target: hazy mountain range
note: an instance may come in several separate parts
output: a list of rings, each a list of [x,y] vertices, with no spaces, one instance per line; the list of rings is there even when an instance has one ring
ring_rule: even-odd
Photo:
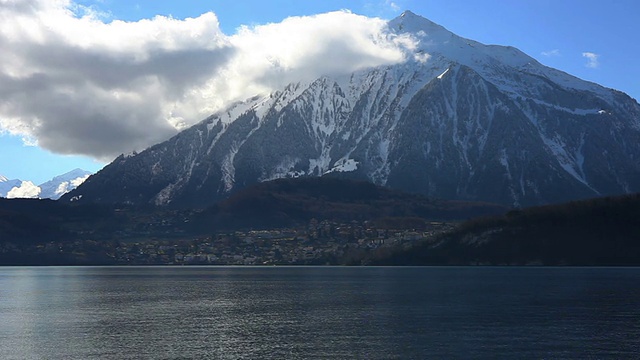
[[[408,11],[388,22],[388,36],[405,36],[419,40],[418,46],[406,53],[406,61],[400,64],[365,69],[343,76],[324,76],[313,81],[293,83],[278,91],[234,104],[164,142],[138,153],[119,157],[76,189],[63,196],[63,200],[183,206],[205,206],[227,197],[234,191],[255,183],[278,178],[309,176],[337,176],[371,181],[376,184],[438,198],[495,202],[510,206],[524,206],[640,191],[640,104],[624,93],[597,85],[545,66],[513,47],[482,44],[456,35],[429,20]]]
[[[0,197],[13,198],[25,198],[58,199],[64,194],[74,189],[90,176],[93,173],[80,169],[76,169],[58,176],[46,182],[36,186],[31,180],[9,179],[0,174]]]

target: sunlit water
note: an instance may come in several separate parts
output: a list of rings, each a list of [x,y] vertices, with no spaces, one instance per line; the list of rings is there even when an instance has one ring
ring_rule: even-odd
[[[0,358],[5,359],[365,359],[534,358],[560,359],[640,358],[640,268],[414,268],[274,267],[33,267],[27,268],[0,268]]]

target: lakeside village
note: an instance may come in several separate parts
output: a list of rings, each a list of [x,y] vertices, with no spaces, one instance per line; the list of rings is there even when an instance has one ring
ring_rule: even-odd
[[[439,234],[453,229],[456,224],[443,222],[429,222],[422,231],[410,230],[396,230],[375,228],[370,222],[342,224],[329,221],[318,221],[314,219],[305,227],[290,229],[238,231],[197,238],[181,237],[151,237],[143,240],[123,237],[119,240],[80,240],[69,242],[52,242],[31,245],[22,249],[10,244],[0,245],[0,253],[26,253],[47,258],[73,259],[73,262],[91,264],[95,263],[119,265],[328,265],[340,265],[361,264],[361,260],[376,252],[390,251],[402,247],[407,248],[420,241],[427,241]]]

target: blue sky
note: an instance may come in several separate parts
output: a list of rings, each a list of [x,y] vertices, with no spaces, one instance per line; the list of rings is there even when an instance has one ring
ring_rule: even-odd
[[[217,97],[209,91],[201,91],[198,101],[184,99],[194,88],[187,82],[202,83],[195,73],[181,69],[179,81],[168,69],[172,66],[163,59],[149,63],[159,67],[160,84],[141,84],[146,78],[128,82],[110,74],[110,67],[123,70],[126,59],[152,56],[154,50],[176,51],[191,59],[201,53],[214,59],[230,57],[224,50],[228,40],[244,25],[252,29],[268,23],[280,23],[290,16],[307,16],[345,9],[359,15],[391,19],[407,9],[438,23],[456,34],[485,43],[515,46],[544,64],[564,71],[581,78],[623,91],[636,99],[640,99],[640,41],[639,2],[632,0],[572,0],[464,1],[460,0],[332,1],[263,1],[149,0],[145,1],[105,0],[69,2],[66,9],[74,12],[75,19],[92,12],[92,21],[69,25],[68,13],[43,0],[11,0],[16,4],[38,4],[38,16],[6,3],[0,4],[0,19],[22,19],[0,25],[0,40],[12,43],[0,58],[5,64],[14,58],[18,67],[0,76],[22,72],[34,76],[20,93],[12,86],[0,87],[0,106],[0,175],[31,181],[38,184],[77,167],[94,172],[119,153],[145,147],[170,136],[179,128],[192,124],[230,99]],[[137,28],[144,36],[132,31],[130,44],[121,45],[128,34],[118,34],[124,27],[102,25],[116,23],[120,20],[139,24]],[[26,29],[31,24],[43,24],[58,31],[51,36]],[[191,27],[202,33],[184,45],[178,43]],[[179,19],[194,18],[193,22],[147,21],[158,15]],[[279,36],[295,35],[297,24],[279,28]],[[97,63],[92,69],[89,61],[74,63],[68,59],[77,59],[80,54]],[[211,17],[200,16],[208,12],[214,13],[219,23],[217,29]],[[264,32],[255,31],[250,38],[258,41]],[[147,117],[161,117],[163,121],[147,122]],[[151,102],[155,97],[167,99],[165,103]],[[221,88],[213,82],[207,85],[209,90]],[[207,37],[219,39],[216,44],[207,42]],[[25,39],[33,41],[33,46],[24,46]],[[228,90],[242,96],[242,92],[236,88]],[[163,34],[162,40],[152,39],[158,33]],[[175,88],[185,91],[176,95]],[[78,25],[87,31],[77,31]]]

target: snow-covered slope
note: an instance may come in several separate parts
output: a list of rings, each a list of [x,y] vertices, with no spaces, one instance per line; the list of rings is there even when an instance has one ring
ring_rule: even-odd
[[[283,177],[331,175],[367,179],[379,184],[442,198],[492,201],[512,205],[542,204],[600,195],[640,191],[640,105],[628,96],[544,66],[513,47],[486,45],[460,37],[426,19],[408,12],[388,23],[389,36],[411,38],[417,45],[406,52],[406,61],[400,64],[366,69],[344,76],[326,76],[307,83],[294,83],[279,91],[238,103],[164,142],[133,156],[120,157],[63,199],[88,201],[169,204],[189,206],[210,204],[237,189],[257,182]]]

